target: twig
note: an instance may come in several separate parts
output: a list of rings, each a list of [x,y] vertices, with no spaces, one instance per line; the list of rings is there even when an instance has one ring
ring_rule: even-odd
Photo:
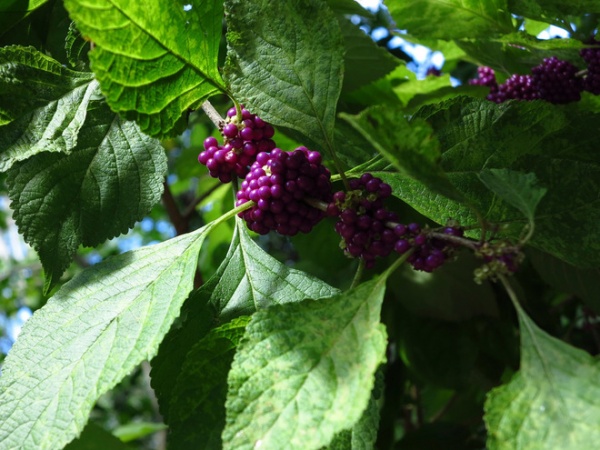
[[[224,185],[218,181],[210,188],[201,195],[194,200],[185,210],[181,215],[184,219],[189,219],[195,211],[196,207],[216,190]]]
[[[224,120],[208,100],[202,104],[201,109],[206,113],[210,120],[214,123],[217,128],[221,128],[224,122]]]
[[[178,236],[187,233],[189,230],[189,221],[181,214],[167,182],[164,182],[164,192],[163,190],[162,200],[170,220],[174,226]]]

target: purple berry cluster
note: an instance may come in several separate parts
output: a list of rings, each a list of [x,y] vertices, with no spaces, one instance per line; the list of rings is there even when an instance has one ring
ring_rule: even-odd
[[[586,48],[581,50],[580,54],[587,64],[587,73],[583,80],[583,89],[596,95],[600,95],[600,47],[595,48]],[[600,44],[593,40],[592,44]]]
[[[501,103],[513,99],[530,101],[540,99],[556,104],[562,104],[579,101],[586,82],[581,79],[577,67],[567,61],[554,57],[544,59],[542,63],[532,69],[532,74],[513,74],[503,83],[498,85],[492,68],[484,66],[478,68],[478,78],[469,81],[470,84],[490,87],[490,92],[486,98],[491,101]],[[600,70],[598,80],[600,82]]]
[[[367,268],[373,267],[376,257],[384,257],[390,254],[397,238],[388,226],[388,222],[397,222],[397,216],[383,207],[383,200],[391,195],[392,191],[390,186],[366,172],[358,179],[351,180],[349,184],[350,189],[347,193],[342,191],[334,193],[333,200],[327,208],[328,215],[337,216],[339,219],[335,226],[335,230],[342,238],[341,247],[348,256],[362,258],[365,262]]]
[[[234,176],[244,178],[248,173],[250,167],[255,160],[258,153],[267,152],[276,147],[273,140],[274,130],[272,126],[245,109],[241,110],[241,123],[238,119],[235,107],[228,110],[226,122],[221,131],[224,138],[224,144],[220,146],[216,138],[210,137],[204,141],[204,151],[199,154],[198,161],[207,167],[211,176],[217,178],[224,183],[230,182]]]
[[[413,252],[409,257],[407,261],[412,265],[414,269],[427,272],[431,272],[440,267],[454,252],[456,245],[450,242],[428,235],[417,223],[412,223],[407,225],[401,224],[397,224],[394,228],[394,232],[398,238],[394,248],[399,254],[405,253],[412,248]],[[463,231],[460,227],[454,226],[448,226],[443,229],[443,233],[451,236],[462,237]]]
[[[348,256],[364,259],[366,268],[372,267],[377,257],[385,257],[393,251],[403,254],[413,250],[407,260],[415,269],[430,272],[441,266],[455,249],[452,243],[429,236],[416,222],[406,225],[398,223],[398,216],[384,207],[384,200],[391,195],[391,187],[380,179],[366,172],[358,179],[351,180],[349,192],[336,192],[327,209],[328,215],[339,217],[334,229],[342,238],[341,246]],[[445,227],[444,233],[455,236],[462,236],[462,230],[457,227]]]
[[[576,76],[578,71],[577,67],[567,61],[560,60],[554,56],[550,58],[545,58],[542,63],[532,69],[532,78],[534,87],[538,92],[540,98],[552,103],[559,104],[569,103],[580,100],[583,87],[582,79]]]
[[[309,150],[305,147],[299,147],[292,152],[285,152],[277,147],[270,152],[259,152],[237,194],[236,207],[252,200],[255,205],[239,214],[246,222],[250,229],[260,234],[265,234],[272,230],[284,235],[292,236],[299,232],[308,233],[325,215],[324,211],[309,205],[310,200],[327,203],[331,201],[332,191],[329,170],[322,165],[322,158],[318,152]]]

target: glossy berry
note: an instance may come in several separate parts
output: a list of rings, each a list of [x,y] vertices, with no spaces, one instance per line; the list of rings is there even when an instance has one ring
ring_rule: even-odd
[[[473,79],[469,80],[469,84],[473,85],[486,86],[490,88],[490,93],[495,93],[498,89],[498,85],[496,79],[494,70],[492,68],[485,66],[481,66],[477,68],[478,78]]]
[[[508,100],[514,99],[521,100],[534,100],[539,98],[539,93],[537,88],[534,84],[533,79],[531,75],[525,75],[513,74],[504,83],[500,84],[495,92],[491,92],[486,98],[497,103],[502,103]]]
[[[221,131],[225,141],[221,146],[214,137],[207,138],[204,143],[204,151],[200,153],[198,159],[201,164],[206,165],[209,170],[210,175],[225,183],[231,181],[235,175],[240,178],[245,177],[259,152],[267,152],[276,147],[273,140],[274,130],[272,126],[245,109],[242,109],[242,122],[238,121],[235,108],[231,108],[227,114],[227,120]]]
[[[309,205],[306,200],[311,199],[329,203],[332,199],[330,172],[320,163],[321,159],[320,155],[302,146],[291,152],[285,152],[278,148],[273,149],[270,153],[262,152],[258,154],[237,194],[236,207],[252,200],[256,204],[239,214],[246,222],[249,228],[261,235],[273,230],[283,235],[293,236],[299,232],[308,233],[325,216],[324,212]]]
[[[377,257],[385,257],[393,251],[398,238],[388,224],[397,221],[397,216],[383,207],[383,200],[391,195],[392,191],[390,186],[378,178],[373,177],[370,173],[365,173],[360,178],[351,180],[349,184],[351,190],[347,192],[336,192],[327,210],[336,212],[339,218],[334,230],[342,237],[341,247],[348,256],[363,259],[367,268],[372,267]]]
[[[576,76],[578,69],[574,65],[567,61],[561,60],[555,57],[545,58],[542,63],[532,69],[532,83],[537,91],[540,98],[555,104],[563,104],[580,100],[580,94],[583,88],[582,80]]]
[[[600,95],[600,47],[583,48],[580,52],[581,57],[587,62],[587,73],[583,81],[583,89],[596,95]],[[593,40],[592,44],[597,44],[599,43]]]

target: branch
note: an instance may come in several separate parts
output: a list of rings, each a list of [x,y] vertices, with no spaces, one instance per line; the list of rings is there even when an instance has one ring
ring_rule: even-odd
[[[210,120],[214,123],[217,128],[221,129],[224,123],[224,119],[220,115],[208,100],[201,105],[202,110],[206,113]]]
[[[187,233],[189,230],[189,220],[181,214],[167,182],[165,180],[164,185],[164,189],[162,197],[162,200],[170,220],[174,226],[178,236]]]

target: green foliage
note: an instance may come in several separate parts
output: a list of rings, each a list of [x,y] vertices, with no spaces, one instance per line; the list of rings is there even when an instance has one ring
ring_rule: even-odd
[[[24,304],[37,309],[3,362],[0,380],[0,449],[160,448],[165,438],[169,448],[347,450],[449,448],[584,449],[599,440],[597,374],[600,248],[600,162],[596,133],[600,110],[598,96],[584,92],[582,101],[560,106],[543,101],[488,102],[486,87],[467,85],[479,63],[493,67],[501,84],[511,73],[525,74],[550,55],[572,62],[589,78],[581,53],[598,27],[599,2],[544,0],[395,0],[373,13],[351,0],[194,0],[183,2],[104,0],[53,1],[3,2],[0,14],[0,209],[10,200],[11,215],[1,209],[0,264],[0,351],[6,347],[10,321]],[[379,257],[373,267],[345,257],[333,217],[325,217],[312,232],[290,238],[272,233],[257,237],[236,214],[255,205],[247,203],[232,210],[240,180],[222,186],[196,160],[208,135],[217,137],[232,100],[276,127],[275,143],[286,151],[301,145],[321,151],[335,191],[344,190],[353,203],[352,180],[368,172],[392,186],[384,207],[398,215],[382,225],[402,235],[396,223],[421,225],[418,237],[403,235],[418,251]],[[446,58],[441,76],[416,76],[408,54],[384,46],[400,28],[402,38],[441,51]],[[422,236],[432,248],[444,248],[445,265],[431,273],[413,270]],[[534,37],[551,23],[569,31],[569,38],[542,40]],[[376,44],[363,30],[392,30]],[[472,278],[484,268],[493,271],[489,279],[475,285]],[[307,205],[334,214],[335,207],[309,199]],[[124,251],[134,240],[155,244]],[[36,251],[18,257],[26,242]],[[133,384],[145,394],[128,395]],[[131,230],[124,241],[112,239]],[[25,242],[15,239],[15,225]]]
[[[284,127],[299,133],[302,139],[314,144],[318,149],[333,150],[333,135],[337,101],[342,86],[343,72],[343,51],[342,34],[337,20],[329,8],[319,0],[281,2],[233,0],[225,2],[228,21],[228,53],[227,76],[234,96],[262,118],[275,125]],[[277,21],[262,20],[266,10],[271,14],[281,18]],[[273,90],[272,85],[279,85],[279,89]]]
[[[519,305],[515,304],[518,313],[521,333],[521,371],[507,384],[491,391],[486,402],[486,421],[490,435],[488,443],[490,449],[528,448],[532,449],[561,448],[584,448],[599,439],[600,411],[598,400],[598,386],[594,381],[599,375],[598,361],[585,352],[568,345],[544,332],[528,317]]]
[[[268,448],[287,448],[291,449],[318,448],[329,443],[335,433],[353,426],[367,407],[376,369],[384,359],[386,335],[378,319],[385,288],[385,278],[378,278],[345,293],[320,301],[309,300],[289,305],[276,306],[254,314],[234,359],[228,380],[229,388],[226,406],[227,412],[227,423],[223,434],[224,448],[252,448],[258,445]]]

